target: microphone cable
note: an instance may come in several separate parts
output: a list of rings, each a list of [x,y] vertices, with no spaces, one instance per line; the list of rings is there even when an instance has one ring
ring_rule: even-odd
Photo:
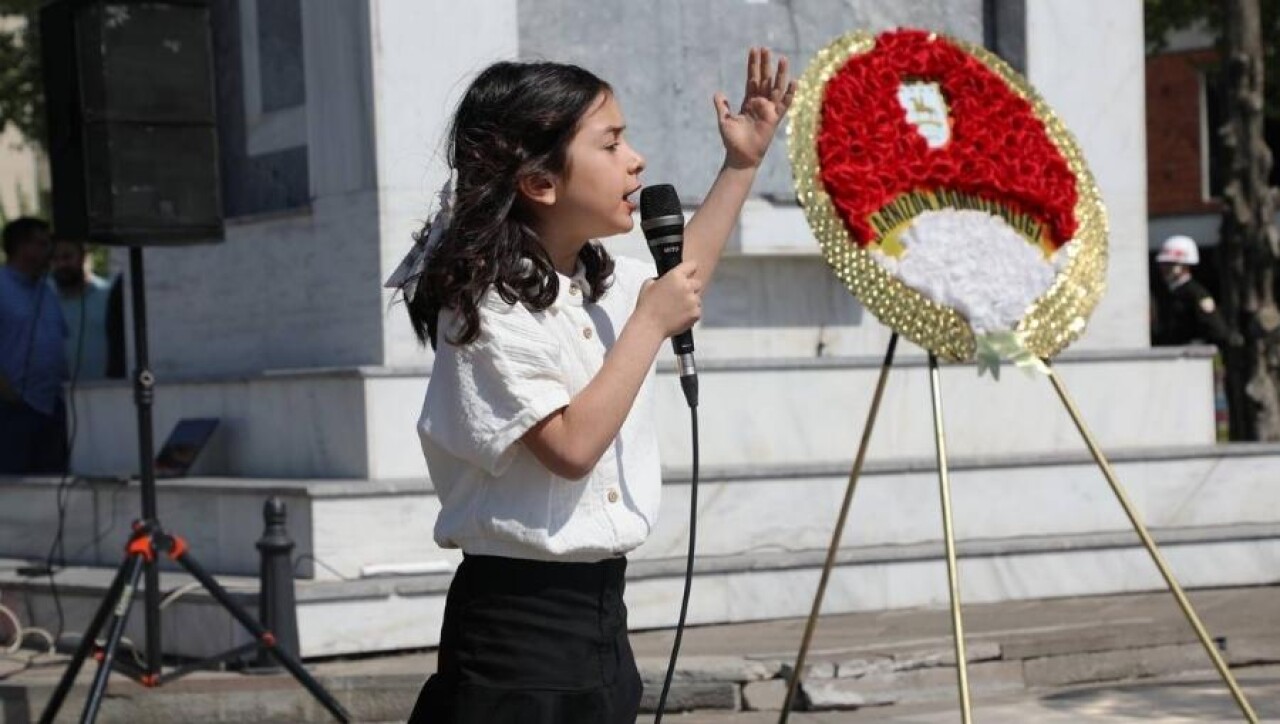
[[[685,624],[690,596],[695,554],[698,505],[697,489],[699,474],[699,444],[697,402],[697,376],[681,376],[681,382],[690,411],[691,421],[692,455],[692,473],[690,491],[689,539],[683,595],[671,654],[654,719],[655,724],[661,724],[669,691],[673,678]]]
[[[81,364],[84,348],[85,329],[87,324],[87,300],[89,285],[87,279],[79,299],[79,320],[76,335],[75,359],[71,364],[71,373],[65,406],[67,417],[67,439],[63,469],[60,480],[55,491],[55,501],[57,513],[56,528],[50,548],[45,558],[44,566],[56,612],[58,623],[53,639],[55,647],[65,631],[66,620],[55,576],[66,567],[65,543],[64,539],[67,509],[70,501],[70,489],[75,485],[76,479],[72,474],[70,464],[79,429],[78,412],[76,402],[76,393],[81,371]]]
[[[699,443],[697,409],[698,403],[698,380],[694,355],[692,331],[687,330],[671,338],[673,349],[676,354],[679,379],[691,416],[692,452],[693,471],[690,488],[690,510],[689,539],[683,595],[671,655],[654,719],[655,724],[661,723],[674,673],[686,620],[691,590],[696,545],[697,503],[697,486],[699,474]],[[643,187],[640,199],[641,227],[659,274],[664,274],[682,262],[684,241],[684,218],[681,203],[673,185],[664,184]]]

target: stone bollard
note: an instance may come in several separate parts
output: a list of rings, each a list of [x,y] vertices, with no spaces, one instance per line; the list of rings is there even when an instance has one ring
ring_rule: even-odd
[[[294,544],[286,530],[286,505],[279,497],[273,496],[264,503],[263,514],[266,528],[256,546],[260,553],[260,621],[276,638],[278,647],[296,657],[300,654],[296,609],[292,555]],[[253,668],[262,669],[276,669],[280,666],[264,649],[260,649]]]

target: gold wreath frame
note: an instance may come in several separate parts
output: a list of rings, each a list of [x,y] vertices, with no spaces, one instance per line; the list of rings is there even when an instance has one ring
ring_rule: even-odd
[[[942,402],[939,358],[965,362],[975,355],[976,341],[971,327],[957,311],[932,301],[895,278],[854,242],[819,179],[816,146],[820,110],[826,84],[850,58],[875,48],[875,38],[864,31],[844,35],[819,52],[800,80],[790,133],[790,152],[799,198],[828,263],[855,296],[892,330],[840,509],[779,716],[779,724],[786,724],[798,689],[828,583],[835,564],[852,500],[863,466],[900,335],[912,340],[929,351],[929,372],[943,530],[961,721],[971,724],[972,712],[960,595],[958,557],[955,544]],[[1247,722],[1256,724],[1258,717],[1172,572],[1049,360],[1080,335],[1105,289],[1107,221],[1100,195],[1075,142],[1060,121],[1020,76],[987,50],[946,38],[985,64],[1030,104],[1076,178],[1079,195],[1075,209],[1078,227],[1065,270],[1058,275],[1050,289],[1032,303],[1014,333],[1026,352],[1040,358],[1045,373],[1146,550]]]
[[[841,36],[818,52],[799,80],[788,133],[789,151],[797,196],[826,261],[846,287],[885,325],[945,360],[960,362],[973,360],[977,351],[974,332],[966,319],[956,310],[937,303],[895,278],[853,239],[820,179],[817,144],[826,85],[851,58],[875,49],[876,36],[861,30]],[[980,47],[936,33],[930,37],[945,40],[968,53],[1001,79],[1011,91],[1031,104],[1033,114],[1041,121],[1050,140],[1065,159],[1076,181],[1079,196],[1074,210],[1078,225],[1074,241],[1067,246],[1068,262],[1049,289],[1032,303],[1014,331],[1024,348],[1034,356],[1050,360],[1084,332],[1089,316],[1105,292],[1108,224],[1101,195],[1072,134],[1023,77],[994,54]]]

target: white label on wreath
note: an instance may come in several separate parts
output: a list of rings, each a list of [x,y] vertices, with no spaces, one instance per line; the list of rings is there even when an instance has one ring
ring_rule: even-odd
[[[926,141],[930,148],[941,148],[950,141],[950,126],[946,101],[938,84],[933,82],[910,82],[899,85],[898,100],[906,115],[906,119]]]

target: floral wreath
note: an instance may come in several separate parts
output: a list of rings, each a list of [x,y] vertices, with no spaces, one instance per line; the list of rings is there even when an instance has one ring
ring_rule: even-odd
[[[1100,195],[1078,147],[1066,128],[1022,77],[985,49],[923,30],[900,29],[874,36],[860,31],[843,36],[820,51],[801,79],[790,128],[790,152],[798,196],[828,263],[855,296],[886,325],[942,358],[957,361],[1003,357],[1033,363],[1052,357],[1080,335],[1105,288],[1107,221]]]

